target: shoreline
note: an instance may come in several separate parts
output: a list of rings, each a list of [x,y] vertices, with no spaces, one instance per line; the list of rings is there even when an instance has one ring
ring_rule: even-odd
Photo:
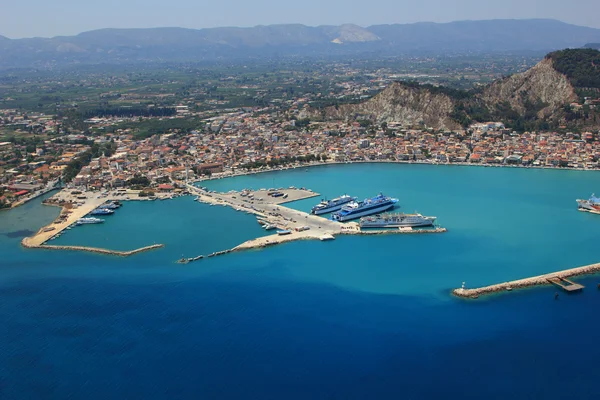
[[[352,164],[396,164],[419,165],[442,166],[477,167],[484,168],[506,168],[521,169],[552,170],[570,171],[593,172],[600,172],[600,168],[593,169],[583,168],[540,166],[507,165],[503,164],[487,164],[463,162],[445,163],[424,162],[414,161],[388,160],[363,160],[361,161],[336,161],[318,162],[314,163],[288,166],[284,166],[276,168],[230,173],[215,173],[210,177],[206,177],[195,180],[190,184],[196,184],[202,182],[244,176],[249,176],[263,173],[283,171],[306,168],[335,165]]]

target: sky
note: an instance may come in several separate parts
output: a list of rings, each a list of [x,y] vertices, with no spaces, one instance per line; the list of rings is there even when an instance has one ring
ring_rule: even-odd
[[[300,23],[313,26],[352,23],[362,26],[397,23],[432,22],[447,22],[459,20],[495,19],[506,18],[551,18],[574,24],[600,28],[600,0],[417,0],[213,0],[104,0],[100,1],[78,0],[1,0],[0,5],[0,35],[12,38],[35,37],[48,37],[77,34],[84,31],[105,28],[134,28],[165,27],[206,28],[224,26],[248,26],[289,23]]]

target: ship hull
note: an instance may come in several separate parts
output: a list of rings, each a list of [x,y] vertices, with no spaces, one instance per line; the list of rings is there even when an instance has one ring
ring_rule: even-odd
[[[578,206],[578,208],[583,209],[581,210],[596,211],[596,212],[600,211],[600,205],[590,203],[590,201],[586,200],[577,200]]]
[[[322,208],[318,206],[313,207],[311,211],[312,215],[321,215],[330,213],[338,211],[342,209],[342,207],[351,202],[356,200],[355,196],[354,198],[347,198],[347,201],[342,202]]]
[[[316,209],[312,210],[312,214],[317,215],[321,215],[330,213],[338,211],[347,203],[337,205],[321,209]]]
[[[340,222],[343,222],[357,219],[362,217],[376,214],[393,209],[395,207],[395,203],[390,203],[388,204],[382,205],[364,210],[360,210],[347,215],[334,215],[334,219]]]
[[[408,221],[404,222],[400,221],[396,222],[361,222],[360,225],[361,228],[388,228],[411,227],[428,227],[434,225],[434,220],[425,220],[418,222],[410,222]]]

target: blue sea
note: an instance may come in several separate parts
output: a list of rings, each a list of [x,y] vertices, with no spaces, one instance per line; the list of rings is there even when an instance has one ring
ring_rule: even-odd
[[[555,288],[543,287],[473,300],[452,298],[450,291],[465,282],[468,288],[599,262],[600,216],[577,212],[575,198],[585,198],[600,187],[600,172],[385,164],[354,164],[300,169],[204,182],[209,188],[222,191],[246,188],[308,187],[329,198],[345,193],[366,198],[381,192],[399,198],[402,211],[435,215],[448,232],[434,235],[390,235],[375,237],[339,237],[333,242],[301,241],[260,250],[234,253],[181,266],[176,260],[229,248],[264,233],[253,216],[223,207],[198,204],[190,196],[169,201],[128,202],[103,224],[75,227],[51,243],[95,246],[126,250],[157,243],[165,244],[164,248],[127,258],[77,252],[23,249],[19,240],[56,218],[60,209],[42,205],[40,199],[0,215],[0,399],[391,399],[600,398],[599,336],[600,275],[576,279],[587,287],[582,294],[554,296]],[[319,197],[288,204],[306,212]]]

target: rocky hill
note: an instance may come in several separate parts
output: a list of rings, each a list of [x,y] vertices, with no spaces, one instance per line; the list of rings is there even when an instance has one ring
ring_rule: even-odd
[[[527,71],[495,82],[486,88],[480,96],[493,114],[498,110],[498,106],[507,104],[520,115],[524,115],[531,107],[539,104],[536,117],[541,118],[550,117],[566,104],[576,101],[578,97],[573,86],[565,75],[556,70],[550,57],[546,58]]]
[[[331,106],[321,110],[313,110],[310,115],[327,119],[357,120],[366,119],[379,123],[392,121],[401,123],[406,126],[425,126],[437,129],[451,130],[475,122],[485,122],[497,119],[518,130],[555,128],[568,122],[572,125],[592,127],[597,125],[594,109],[582,108],[575,112],[570,109],[570,104],[581,100],[582,94],[595,93],[600,97],[600,51],[586,49],[572,49],[550,53],[539,63],[528,71],[499,80],[480,90],[463,91],[408,82],[395,82],[374,97],[362,103]]]
[[[455,100],[441,91],[436,91],[431,87],[425,88],[418,85],[395,82],[384,90],[364,103],[351,105],[351,104],[329,107],[325,111],[325,118],[345,120],[368,119],[373,120],[379,123],[393,121],[400,121],[407,125],[421,125],[438,129],[452,129],[460,127],[458,123],[450,117],[455,107]]]

